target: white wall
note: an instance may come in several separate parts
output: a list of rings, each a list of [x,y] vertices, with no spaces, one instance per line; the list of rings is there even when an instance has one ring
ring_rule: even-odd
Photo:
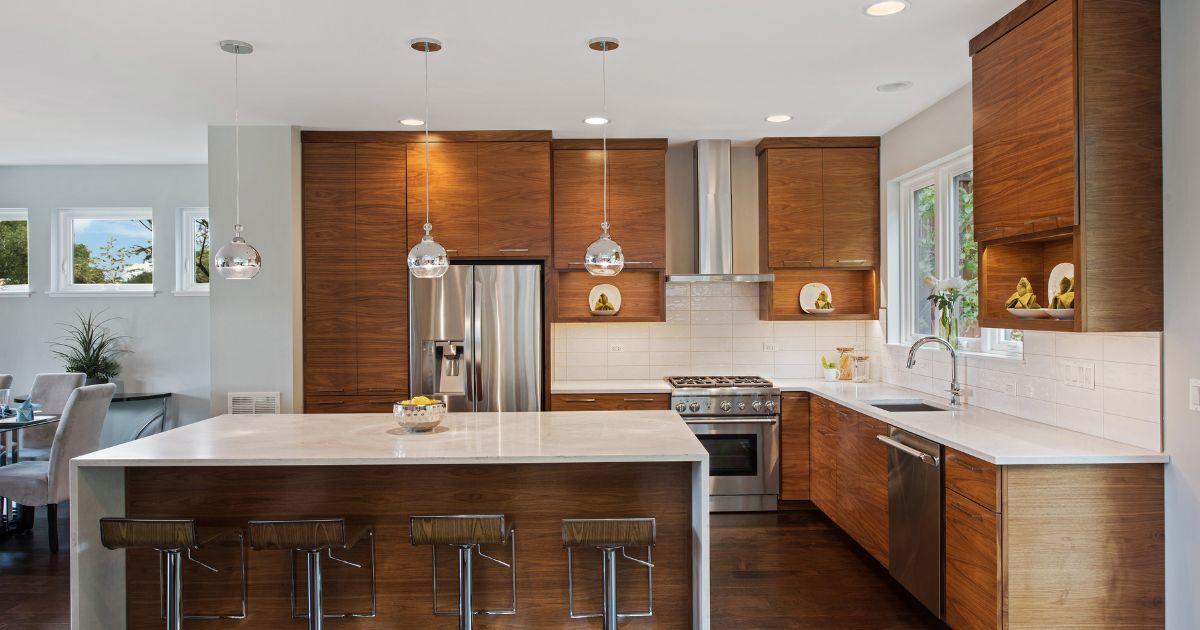
[[[175,394],[172,413],[181,423],[209,417],[209,299],[204,297],[179,297],[171,295],[175,280],[175,228],[178,208],[208,205],[207,167],[203,165],[148,166],[62,166],[0,167],[0,207],[26,208],[29,212],[31,297],[0,297],[0,318],[4,323],[0,341],[0,371],[14,373],[14,391],[28,392],[35,373],[62,371],[62,366],[51,354],[47,342],[61,335],[60,322],[72,321],[75,313],[105,310],[107,316],[121,318],[113,326],[120,333],[129,336],[129,353],[121,358],[123,370],[119,377],[127,391],[169,391]],[[93,206],[154,207],[155,263],[154,297],[49,297],[52,211],[57,208]]]
[[[228,391],[280,391],[282,412],[290,412],[300,407],[302,365],[301,336],[301,262],[300,149],[298,128],[283,126],[241,127],[241,220],[247,242],[259,249],[263,259],[262,271],[252,280],[224,280],[214,274],[210,291],[212,414],[225,413]],[[233,127],[209,127],[209,180],[208,185],[214,251],[232,237],[235,222],[234,134]]]
[[[1195,325],[1200,306],[1196,270],[1200,268],[1200,250],[1196,245],[1200,230],[1200,124],[1196,117],[1200,96],[1200,40],[1195,36],[1200,26],[1200,4],[1193,0],[1162,0],[1164,152],[1165,363],[1163,401],[1166,451],[1173,459],[1166,469],[1167,620],[1169,629],[1199,628],[1200,624],[1200,529],[1200,412],[1190,411],[1187,402],[1188,378],[1200,378],[1200,329]]]

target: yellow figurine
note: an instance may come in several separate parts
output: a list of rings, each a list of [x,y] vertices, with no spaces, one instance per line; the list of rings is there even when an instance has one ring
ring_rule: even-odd
[[[598,311],[612,311],[616,309],[605,293],[601,293],[595,305],[593,310]]]
[[[1026,277],[1022,277],[1018,283],[1016,292],[1004,303],[1007,308],[1022,309],[1036,309],[1041,308],[1037,301],[1031,285]]]
[[[1074,307],[1073,304],[1075,295],[1074,288],[1074,277],[1064,276],[1060,282],[1059,290],[1052,300],[1051,308],[1060,309],[1070,309]]]
[[[830,309],[834,308],[827,292],[822,289],[817,296],[814,303],[814,307],[817,309]]]

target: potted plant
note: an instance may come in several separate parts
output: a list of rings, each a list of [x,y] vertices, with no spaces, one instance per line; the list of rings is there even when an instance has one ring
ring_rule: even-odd
[[[925,284],[931,288],[931,294],[927,299],[939,312],[939,327],[941,335],[951,346],[957,349],[959,345],[959,321],[961,305],[969,298],[967,291],[969,282],[960,277],[952,277],[940,279],[927,275],[924,280]]]
[[[838,380],[838,371],[837,364],[830,361],[823,355],[821,357],[821,363],[824,380],[827,381],[833,382]]]
[[[107,325],[116,318],[101,319],[96,313],[81,314],[76,312],[77,323],[62,324],[65,334],[56,341],[51,342],[52,352],[63,361],[63,368],[69,372],[78,372],[86,374],[86,384],[106,383],[117,376],[122,368],[116,358],[125,351],[121,343],[127,338],[114,334]]]

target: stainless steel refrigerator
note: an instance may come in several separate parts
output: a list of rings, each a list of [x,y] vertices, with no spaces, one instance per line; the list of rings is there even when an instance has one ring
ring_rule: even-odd
[[[409,293],[411,394],[442,399],[451,412],[480,411],[536,411],[541,409],[542,387],[542,295],[541,268],[536,265],[451,265],[444,277],[433,279],[410,278]]]

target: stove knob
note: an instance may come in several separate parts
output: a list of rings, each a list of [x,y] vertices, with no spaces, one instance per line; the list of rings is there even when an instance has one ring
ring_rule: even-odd
[[[700,404],[697,402],[691,402],[689,406],[690,411],[694,412],[698,412],[700,409]]]
[[[776,406],[776,402],[773,400],[768,400],[765,404],[768,412],[774,411],[774,410]]]
[[[745,409],[746,405],[744,401],[739,401],[737,404],[737,408],[741,411]]]
[[[675,406],[675,410],[680,413],[682,413],[686,411],[688,407],[685,402],[678,402]]]
[[[762,401],[754,400],[751,405],[754,411],[758,412],[762,410],[763,405]]]
[[[732,407],[731,403],[728,401],[722,401],[720,405],[721,410],[725,412],[729,412]]]

